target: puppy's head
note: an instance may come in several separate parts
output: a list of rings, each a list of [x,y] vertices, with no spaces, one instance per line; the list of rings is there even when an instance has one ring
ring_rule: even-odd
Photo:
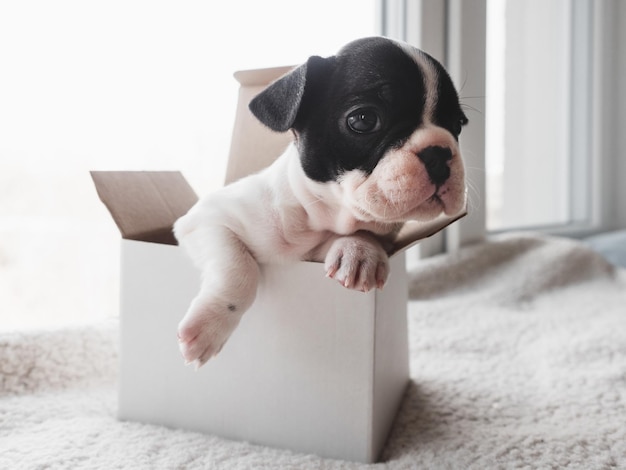
[[[303,169],[308,178],[327,185],[360,220],[386,223],[410,220],[429,220],[443,213],[450,215],[459,212],[465,205],[464,170],[458,143],[459,133],[468,120],[460,107],[457,93],[448,74],[438,62],[425,53],[409,45],[380,37],[356,40],[343,47],[335,57],[323,58],[315,56],[275,82],[250,102],[250,110],[263,124],[276,131],[294,130]]]

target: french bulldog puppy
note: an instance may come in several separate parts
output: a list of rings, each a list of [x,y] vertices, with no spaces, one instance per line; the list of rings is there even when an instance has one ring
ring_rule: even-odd
[[[383,287],[389,274],[388,248],[404,222],[409,220],[428,221],[442,214],[453,215],[465,208],[465,175],[458,142],[462,127],[468,122],[451,79],[440,63],[425,53],[409,45],[379,36],[355,40],[327,59],[315,56],[273,83],[250,102],[249,109],[264,125],[277,132],[292,130],[295,140],[275,162],[265,170],[237,181],[201,199],[187,214],[175,222],[175,237],[202,271],[201,288],[180,324],[178,334],[183,359],[199,367],[219,352],[255,298],[261,263],[291,263],[303,260],[323,262],[326,275],[345,287],[365,292]]]

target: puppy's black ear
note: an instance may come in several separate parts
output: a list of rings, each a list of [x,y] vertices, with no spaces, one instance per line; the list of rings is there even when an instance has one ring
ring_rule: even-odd
[[[255,117],[262,123],[274,131],[284,132],[290,129],[294,124],[305,99],[314,89],[318,89],[319,82],[323,76],[327,75],[326,71],[329,67],[332,58],[326,59],[316,56],[311,56],[305,64],[299,66],[271,84],[250,101],[249,108]]]

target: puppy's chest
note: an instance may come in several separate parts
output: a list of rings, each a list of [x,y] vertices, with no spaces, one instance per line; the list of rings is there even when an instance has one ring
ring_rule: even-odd
[[[349,235],[361,230],[366,230],[385,238],[388,234],[379,232],[382,227],[357,221],[352,217],[347,217],[343,214],[333,213],[334,214],[325,213],[320,219],[319,214],[308,212],[301,206],[295,206],[287,208],[283,207],[268,212],[265,222],[265,229],[262,237],[258,238],[253,242],[256,261],[264,263],[289,262],[296,260],[305,261],[324,261],[325,251],[324,247],[328,241],[342,235]]]
[[[273,211],[268,215],[267,228],[262,247],[258,250],[264,252],[258,254],[257,259],[262,262],[269,262],[301,260],[309,260],[311,252],[324,243],[333,235],[330,231],[313,229],[304,209],[300,207],[285,208]]]

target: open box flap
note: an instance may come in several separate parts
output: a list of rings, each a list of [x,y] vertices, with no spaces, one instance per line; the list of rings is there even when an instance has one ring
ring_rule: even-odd
[[[457,214],[452,216],[442,215],[432,221],[426,222],[409,221],[403,226],[398,235],[389,254],[391,255],[404,250],[424,239],[429,237],[439,232],[451,224],[467,215],[467,210],[466,208]]]
[[[147,172],[143,171],[92,171],[91,175],[100,198],[110,212],[124,239],[176,245],[176,240],[172,232],[173,223],[188,211],[198,200],[197,196],[180,172],[172,171]]]
[[[248,109],[248,105],[252,98],[274,81],[294,68],[290,66],[251,70],[239,71],[234,74],[235,79],[240,83],[239,95],[234,124],[225,181],[226,185],[244,176],[255,173],[271,164],[277,157],[281,155],[287,146],[293,139],[293,135],[290,131],[282,133],[275,132],[266,127],[257,120]]]

